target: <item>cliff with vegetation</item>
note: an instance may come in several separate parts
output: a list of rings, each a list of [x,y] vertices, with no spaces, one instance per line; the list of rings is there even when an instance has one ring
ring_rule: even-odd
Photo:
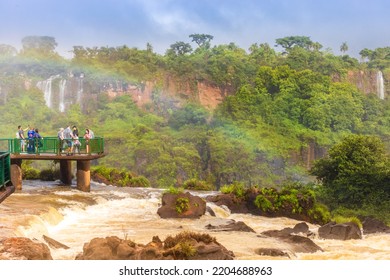
[[[189,42],[175,42],[163,55],[155,53],[149,43],[144,50],[126,47],[73,47],[73,59],[64,59],[55,50],[55,38],[34,36],[22,41],[23,45],[20,51],[8,45],[0,45],[0,108],[3,113],[0,131],[3,137],[14,137],[17,124],[38,126],[43,135],[56,135],[59,128],[69,124],[92,128],[95,134],[105,136],[108,155],[98,163],[131,172],[131,178],[146,178],[152,187],[180,186],[189,179],[199,179],[217,188],[239,181],[248,186],[276,187],[284,181],[312,182],[314,177],[308,173],[314,161],[327,155],[329,148],[351,134],[374,135],[381,138],[388,152],[390,133],[390,47],[360,51],[360,60],[344,54],[336,56],[306,36],[291,36],[276,40],[278,51],[266,43],[254,43],[247,51],[233,43],[211,46],[213,36],[205,34],[191,34]]]

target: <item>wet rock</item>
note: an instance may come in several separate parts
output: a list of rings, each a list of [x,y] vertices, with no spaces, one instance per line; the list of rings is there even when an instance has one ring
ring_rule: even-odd
[[[295,235],[299,234],[307,236],[311,235],[311,233],[307,224],[303,222],[295,225],[294,228],[285,228],[281,230],[271,230],[262,232],[262,234],[263,234],[270,237],[276,237],[274,238],[281,237],[285,237],[291,234],[295,234]]]
[[[274,248],[259,248],[255,250],[255,253],[262,256],[269,256],[276,257],[280,256],[282,257],[286,257],[290,258],[289,254],[286,252],[285,252],[282,250]]]
[[[381,233],[390,233],[390,227],[388,226],[383,222],[374,218],[370,217],[364,217],[363,219],[362,217],[363,232],[364,234]]]
[[[210,214],[210,216],[215,217],[216,217],[216,215],[212,208],[208,206],[206,206],[206,212]]]
[[[76,260],[114,260],[122,258],[126,259],[130,259],[134,252],[134,243],[126,240],[122,240],[115,236],[112,236],[104,238],[96,238],[92,239],[89,243],[85,243],[83,247],[83,253],[76,256]]]
[[[102,183],[107,185],[111,185],[112,183],[106,178],[102,175],[98,173],[92,172],[91,173],[91,180],[95,181],[93,182]]]
[[[162,218],[199,218],[206,213],[206,202],[200,197],[192,195],[188,192],[181,194],[175,194],[165,193],[162,197],[162,206],[157,210],[158,215]]]
[[[290,244],[294,253],[314,253],[319,251],[323,251],[323,249],[316,244],[310,239],[306,237],[297,235],[290,235],[283,238],[282,239],[283,241]]]
[[[70,248],[66,245],[57,241],[52,238],[49,237],[45,235],[43,235],[43,239],[47,242],[50,247],[56,249],[60,248],[64,249],[68,249]]]
[[[362,233],[360,229],[356,224],[351,222],[338,224],[334,222],[330,222],[319,228],[318,231],[319,237],[325,239],[347,240],[352,239],[362,239]]]
[[[238,199],[235,195],[231,194],[219,194],[217,195],[207,196],[206,199],[209,202],[211,202],[219,206],[225,205],[232,213],[247,213],[249,212],[247,206],[245,205],[245,201],[242,201]]]
[[[10,237],[12,238],[7,238],[0,240],[0,259],[19,260],[52,260],[51,253],[49,247],[45,244],[38,242],[32,240],[27,238],[21,237]]]
[[[294,253],[314,253],[318,251],[323,251],[321,247],[314,243],[311,239],[305,236],[311,235],[308,225],[305,223],[300,223],[291,228],[285,228],[281,230],[271,230],[262,232],[262,236],[263,235],[270,237],[276,238],[288,244],[291,248]]]
[[[84,243],[83,252],[77,255],[76,260],[176,260],[180,259],[197,260],[230,260],[234,258],[234,254],[221,245],[213,238],[208,235],[204,235],[193,233],[183,232],[174,237],[169,237],[162,242],[156,235],[151,242],[145,245],[135,243],[128,240],[124,240],[114,236],[103,238],[94,238],[88,243]]]
[[[213,231],[236,231],[251,232],[255,232],[255,231],[244,223],[245,222],[239,221],[237,222],[233,220],[230,220],[226,223],[228,224],[218,225],[212,225],[210,224],[206,225],[206,229]]]

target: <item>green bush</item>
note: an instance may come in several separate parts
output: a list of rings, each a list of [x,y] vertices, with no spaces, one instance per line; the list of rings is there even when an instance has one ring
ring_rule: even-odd
[[[175,203],[175,209],[178,214],[180,214],[188,210],[189,208],[189,200],[188,198],[178,197]]]
[[[150,183],[150,182],[146,177],[142,176],[138,176],[130,179],[129,180],[127,185],[131,187],[140,187],[147,188],[151,186]]]
[[[195,179],[195,178],[187,180],[186,180],[183,185],[184,190],[185,189],[203,191],[210,191],[215,189],[213,186],[205,181]]]
[[[363,228],[362,221],[361,223],[360,219],[355,216],[352,216],[348,217],[344,216],[336,215],[331,220],[339,224],[342,223],[346,223],[350,222],[355,224],[361,229]]]
[[[59,170],[47,169],[45,169],[40,172],[39,178],[44,181],[54,181],[60,178]]]
[[[96,166],[91,168],[91,172],[94,173],[98,174],[102,176],[108,180],[110,181],[111,180],[111,176],[110,176],[113,169],[114,168],[110,168],[103,166]]]
[[[297,193],[296,189],[295,191],[290,190],[292,191],[285,192],[287,191],[283,191],[279,196],[276,203],[278,206],[279,204],[281,208],[287,209],[291,209],[292,213],[302,213],[302,209],[303,210],[298,200]]]
[[[244,184],[240,182],[234,182],[234,183],[229,185],[225,185],[220,188],[220,191],[225,194],[233,194],[238,198],[244,198],[247,190],[246,189],[244,186]]]
[[[165,190],[164,193],[175,194],[175,195],[180,194],[184,192],[184,189],[182,188],[177,188],[173,186],[171,186]]]
[[[324,224],[328,223],[331,219],[331,215],[328,209],[325,205],[318,203],[316,203],[312,208],[308,210],[308,215],[312,220],[312,221],[320,224]]]
[[[29,168],[27,169],[22,171],[23,175],[23,179],[28,180],[36,180],[40,179],[40,174],[39,170],[33,168]]]
[[[269,200],[265,197],[262,195],[258,195],[255,200],[254,203],[256,206],[264,212],[271,212],[275,210],[273,205],[270,200]]]

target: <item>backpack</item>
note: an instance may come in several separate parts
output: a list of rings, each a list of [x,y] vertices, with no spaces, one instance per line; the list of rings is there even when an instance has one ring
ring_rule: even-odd
[[[93,139],[94,137],[94,132],[91,130],[89,130],[89,135],[90,139]]]
[[[16,138],[19,139],[20,139],[20,135],[19,132],[16,132]]]

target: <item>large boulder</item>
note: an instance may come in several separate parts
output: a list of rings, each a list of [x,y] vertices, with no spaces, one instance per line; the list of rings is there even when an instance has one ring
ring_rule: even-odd
[[[199,218],[206,213],[206,202],[201,198],[197,196],[194,196],[188,192],[185,193],[177,194],[166,193],[162,195],[162,206],[157,210],[158,215],[162,218]]]
[[[221,206],[225,205],[232,213],[247,213],[249,212],[244,200],[241,200],[237,198],[234,194],[218,194],[216,195],[206,196],[206,200],[215,204],[216,205]]]
[[[354,223],[350,222],[337,224],[336,222],[331,222],[321,226],[318,230],[318,234],[320,238],[327,239],[345,240],[354,239],[362,239],[362,233],[359,227]]]
[[[365,234],[380,233],[390,233],[390,227],[385,224],[384,222],[371,217],[366,217],[362,218],[363,233]]]
[[[277,237],[283,238],[292,234],[298,235],[298,234],[306,236],[312,235],[312,234],[309,230],[309,229],[308,225],[304,222],[302,222],[297,224],[292,228],[288,227],[281,230],[271,230],[262,232],[262,234],[270,237],[279,238]]]
[[[219,225],[212,225],[210,224],[206,225],[206,229],[213,231],[234,231],[251,232],[255,232],[254,230],[243,222],[241,221],[236,222],[235,220],[228,220],[227,223]]]
[[[135,243],[128,240],[123,240],[115,236],[111,236],[104,238],[96,238],[92,239],[89,243],[85,243],[83,247],[83,253],[76,256],[76,260],[108,260],[129,259],[134,254],[135,248]]]
[[[27,238],[21,237],[10,237],[12,238],[7,238],[0,240],[0,259],[19,260],[52,260],[51,253],[49,247],[45,244],[38,242],[32,240]]]
[[[196,260],[230,260],[234,258],[234,254],[218,243],[215,239],[208,235],[187,232],[183,232],[173,237],[168,237],[162,242],[158,236],[153,237],[152,242],[145,245],[135,243],[128,240],[124,240],[114,236],[103,238],[94,238],[88,243],[84,244],[83,252],[77,255],[76,260],[177,260],[181,259]]]
[[[304,223],[300,223],[291,228],[285,228],[281,230],[271,230],[262,232],[262,236],[263,235],[270,237],[276,238],[288,244],[291,249],[294,253],[313,253],[319,251],[323,251],[321,247],[316,244],[309,238],[306,236],[310,236],[312,234],[309,230],[308,224]]]

